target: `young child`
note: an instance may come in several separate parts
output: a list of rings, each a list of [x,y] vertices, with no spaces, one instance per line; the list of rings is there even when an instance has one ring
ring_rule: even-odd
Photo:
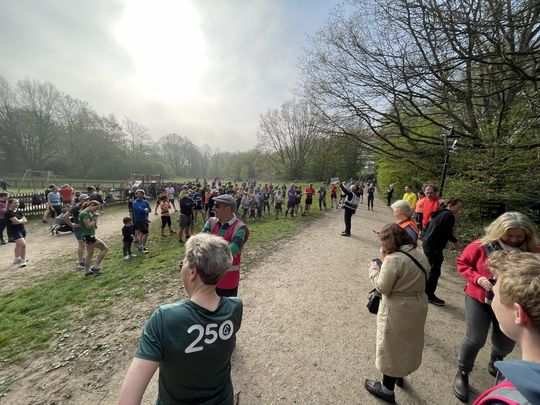
[[[164,237],[165,235],[164,231],[166,226],[168,226],[170,236],[177,233],[172,229],[172,225],[170,213],[171,206],[168,199],[167,195],[164,195],[159,198],[159,203],[156,207],[155,211],[155,215],[158,215],[158,207],[160,208],[161,216],[161,236]]]
[[[521,346],[522,352],[522,360],[504,361],[496,361],[494,366],[504,374],[506,380],[481,394],[475,401],[473,405],[502,404],[540,404],[540,254],[527,252],[495,252],[490,255],[488,261],[491,272],[496,276],[496,282],[493,288],[494,295],[491,305],[502,331]]]
[[[122,229],[123,241],[123,250],[124,260],[127,260],[137,255],[131,253],[131,249],[134,237],[134,226],[131,217],[123,217],[123,223],[124,225]]]

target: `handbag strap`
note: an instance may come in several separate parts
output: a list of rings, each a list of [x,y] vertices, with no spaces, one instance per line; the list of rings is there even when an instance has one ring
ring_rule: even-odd
[[[398,252],[403,254],[407,256],[421,269],[424,274],[426,282],[427,284],[427,274],[425,270],[421,264],[411,255],[406,252],[400,250]]]

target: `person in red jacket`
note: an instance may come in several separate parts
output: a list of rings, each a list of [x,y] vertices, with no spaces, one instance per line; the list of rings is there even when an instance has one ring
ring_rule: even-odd
[[[453,390],[457,398],[464,402],[468,402],[469,394],[469,387],[468,374],[472,371],[477,354],[485,344],[490,324],[492,325],[492,347],[488,370],[490,374],[496,376],[498,372],[493,363],[502,359],[512,352],[515,342],[506,336],[501,330],[491,306],[493,295],[494,276],[488,267],[487,260],[491,253],[495,251],[508,251],[539,252],[539,239],[531,220],[526,216],[518,212],[505,212],[488,226],[484,237],[469,244],[456,261],[458,271],[467,281],[465,291],[466,333],[461,346],[458,358],[458,371],[454,379]]]

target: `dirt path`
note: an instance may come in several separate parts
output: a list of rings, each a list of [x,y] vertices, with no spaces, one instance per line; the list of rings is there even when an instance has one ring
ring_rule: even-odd
[[[374,366],[375,338],[375,319],[365,308],[367,292],[371,289],[367,275],[368,262],[378,255],[378,243],[371,229],[379,229],[392,219],[389,209],[377,201],[374,212],[368,211],[362,204],[353,219],[352,238],[339,237],[343,227],[342,211],[334,210],[261,259],[259,264],[243,274],[239,294],[244,302],[244,315],[236,350],[232,358],[234,387],[240,404],[365,404],[380,403],[364,391],[363,379],[380,377]],[[71,333],[65,340],[61,336],[51,350],[51,358],[38,360],[13,369],[12,374],[21,375],[8,397],[0,400],[8,404],[114,404],[145,319],[158,304],[178,300],[183,295],[179,283],[150,295],[147,300],[137,303],[127,302],[116,305],[109,319],[102,319]],[[455,357],[464,332],[463,282],[452,267],[446,267],[439,284],[439,295],[448,301],[444,308],[430,306],[426,328],[426,343],[422,367],[407,379],[405,389],[396,389],[399,404],[458,404],[451,391],[451,384],[455,371]],[[492,379],[487,372],[488,351],[486,347],[479,355],[476,369],[471,376],[471,384],[481,390],[491,385]],[[145,396],[144,404],[153,404],[158,392],[155,378]],[[50,370],[51,366],[58,364],[69,355],[69,365]],[[68,354],[63,348],[67,342],[72,342]],[[518,350],[510,357],[519,358]]]

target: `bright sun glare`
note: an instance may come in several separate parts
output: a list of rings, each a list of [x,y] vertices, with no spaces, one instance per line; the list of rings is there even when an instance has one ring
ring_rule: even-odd
[[[128,0],[125,11],[115,29],[116,36],[119,41],[129,52],[135,65],[137,73],[137,81],[143,90],[152,96],[163,99],[184,99],[197,92],[202,74],[206,65],[203,34],[200,25],[200,16],[189,0]]]

